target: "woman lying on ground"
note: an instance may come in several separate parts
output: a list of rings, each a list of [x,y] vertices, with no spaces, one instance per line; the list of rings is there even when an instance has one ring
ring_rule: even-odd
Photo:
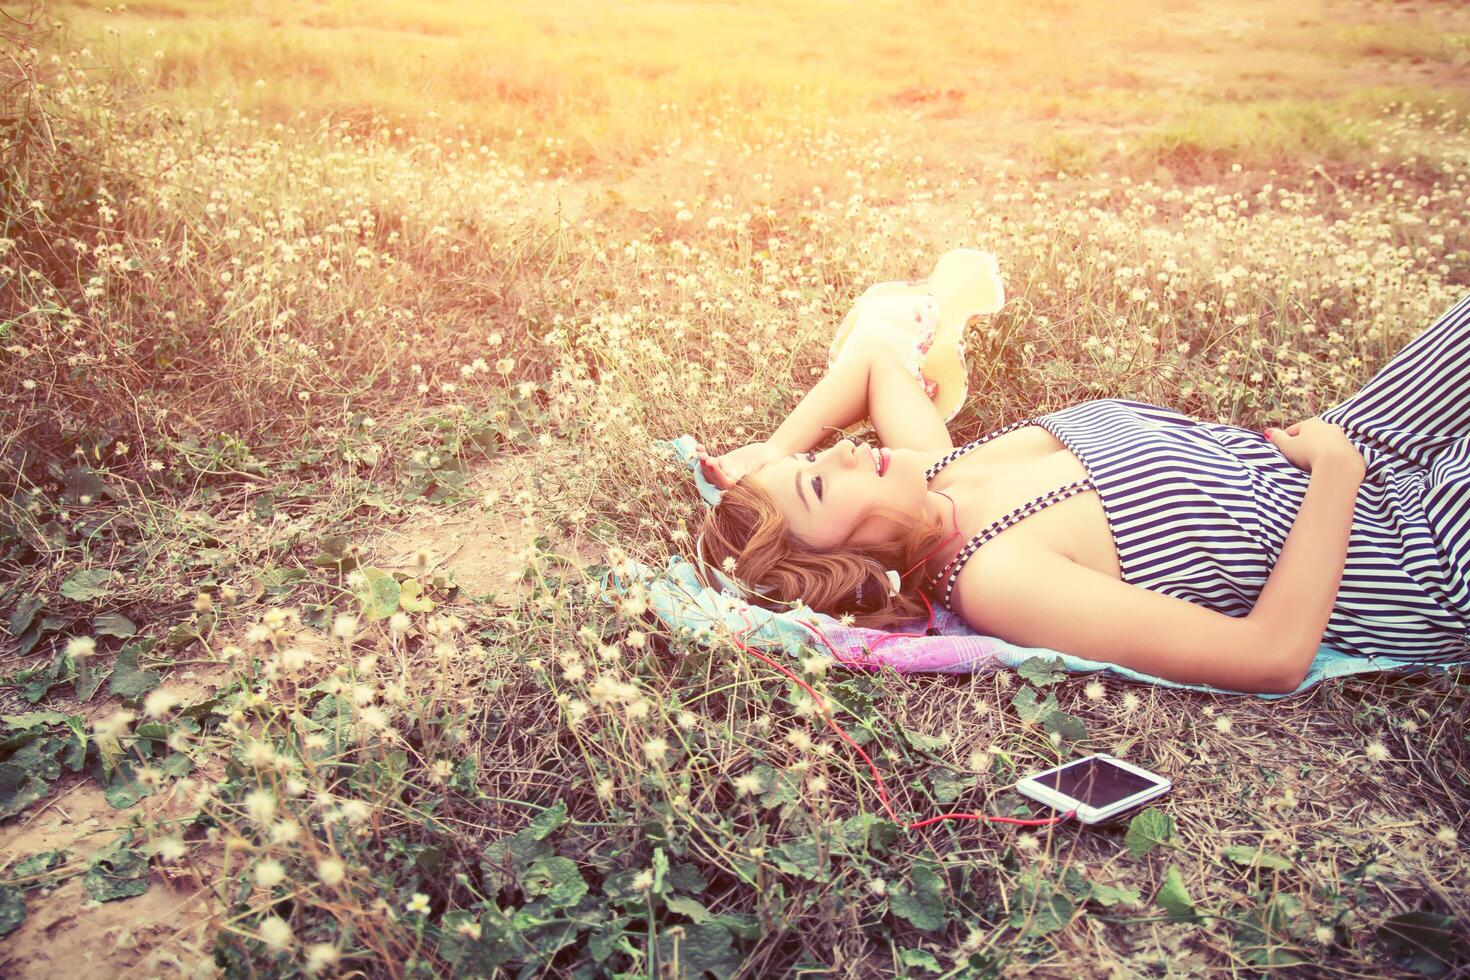
[[[713,458],[699,448],[704,474],[725,493],[702,524],[700,560],[769,597],[878,628],[927,616],[919,590],[943,603],[981,634],[1130,667],[1172,680],[1250,692],[1288,692],[1300,685],[1321,643],[1349,654],[1446,663],[1466,658],[1470,627],[1470,299],[1469,294],[1400,351],[1360,391],[1323,415],[1266,433],[1196,420],[1161,407],[1120,399],[1098,399],[1008,425],[957,449],[919,381],[881,348],[860,349],[833,367],[768,439]],[[883,449],[847,438],[820,452],[810,451],[826,430],[870,418]]]

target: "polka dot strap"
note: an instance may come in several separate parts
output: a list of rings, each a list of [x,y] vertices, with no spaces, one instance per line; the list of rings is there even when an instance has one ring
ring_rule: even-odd
[[[979,547],[1002,531],[1051,504],[1093,488],[1090,478],[1084,477],[1068,485],[1052,490],[1019,507],[993,523],[987,528],[974,536],[956,556],[937,574],[930,580],[929,588],[937,588],[942,580],[945,585],[942,603],[949,608],[954,585],[967,560]]]

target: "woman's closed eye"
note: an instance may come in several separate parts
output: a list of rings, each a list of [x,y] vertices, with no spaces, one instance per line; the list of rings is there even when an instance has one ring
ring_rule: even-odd
[[[814,477],[812,483],[818,501],[822,500],[822,477]],[[804,455],[808,462],[816,463],[816,455],[815,451],[809,451]]]

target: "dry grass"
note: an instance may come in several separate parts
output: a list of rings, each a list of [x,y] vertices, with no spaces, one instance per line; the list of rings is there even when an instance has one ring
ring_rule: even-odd
[[[810,676],[844,727],[874,755],[902,821],[949,810],[1026,814],[1013,780],[1060,759],[1106,749],[1170,775],[1172,834],[1151,848],[1128,847],[1123,831],[953,822],[909,833],[886,818],[868,768],[778,673],[723,641],[704,647],[659,627],[638,595],[615,608],[596,601],[593,578],[629,556],[653,565],[687,550],[698,498],[655,441],[688,431],[719,447],[769,431],[815,379],[834,325],[866,283],[921,274],[944,247],[973,243],[1000,255],[1011,302],[970,334],[971,402],[952,425],[956,439],[1090,397],[1129,397],[1240,425],[1285,424],[1335,405],[1467,289],[1469,151],[1456,60],[1402,79],[1358,48],[1347,70],[1302,52],[1343,25],[1245,3],[1196,16],[1175,5],[1008,4],[979,32],[961,6],[735,5],[550,5],[510,17],[454,4],[208,6],[167,2],[72,9],[84,38],[16,32],[7,51],[0,299],[3,608],[12,612],[0,803],[18,802],[3,853],[16,860],[61,847],[21,797],[98,783],[132,826],[139,859],[209,899],[213,960],[229,975],[337,969],[392,976],[520,970],[568,977],[710,969],[717,975],[1156,975],[1314,964],[1319,972],[1382,975],[1412,968],[1393,929],[1465,933],[1466,690],[1457,673],[1332,681],[1290,701],[1211,697],[1087,678]],[[35,909],[0,953],[7,974],[45,973],[40,946],[96,850],[77,845],[49,864],[9,865],[0,912],[22,898]],[[139,969],[210,972],[202,949],[156,936],[136,952]],[[1083,727],[1080,739],[1022,719],[1013,698],[1031,687]],[[455,542],[507,541],[469,569]],[[1085,38],[1089,55],[1032,37]],[[1459,11],[1425,8],[1453,31]]]

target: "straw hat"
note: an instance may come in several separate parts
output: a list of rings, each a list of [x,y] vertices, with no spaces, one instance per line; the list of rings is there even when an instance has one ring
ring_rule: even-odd
[[[829,369],[837,364],[845,352],[876,344],[890,349],[910,371],[920,378],[942,418],[947,424],[961,408],[967,394],[967,367],[964,357],[964,332],[971,317],[999,312],[1004,303],[1004,288],[995,255],[974,249],[957,248],[942,254],[927,279],[878,283],[868,288],[859,298],[838,329],[829,353]],[[867,432],[870,426],[862,421],[844,434],[851,436]]]

